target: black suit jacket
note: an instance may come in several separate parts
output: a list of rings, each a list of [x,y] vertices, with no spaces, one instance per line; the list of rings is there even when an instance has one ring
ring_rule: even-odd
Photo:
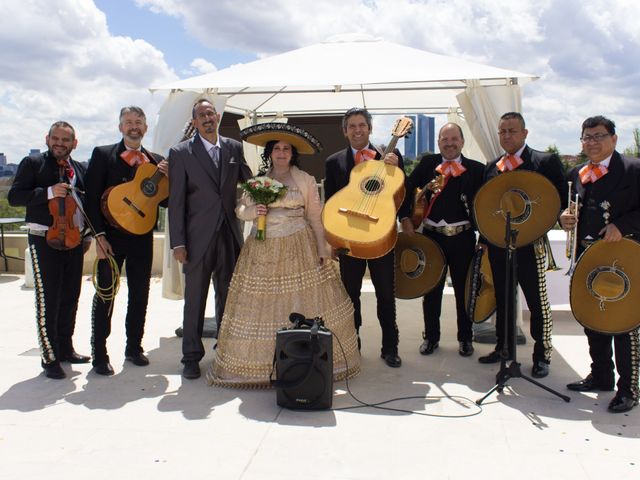
[[[136,168],[128,165],[119,155],[126,150],[123,139],[115,144],[95,147],[92,153],[87,170],[86,179],[86,212],[94,228],[96,233],[104,233],[107,229],[114,230],[108,224],[101,210],[101,199],[104,192],[109,188],[132,180],[135,175]],[[142,147],[142,151],[149,159],[153,163],[157,165],[164,157],[149,151]],[[166,200],[160,204],[166,206]]]
[[[355,165],[352,148],[350,146],[333,154],[327,158],[325,166],[325,179],[324,183],[325,201],[329,199],[334,194],[348,184],[351,171]],[[404,171],[403,157],[398,150],[393,150],[399,159],[398,167]],[[380,159],[382,154],[370,143],[368,148],[377,151],[375,159]],[[405,188],[407,186],[405,178]]]
[[[586,163],[577,166],[568,172],[568,180],[572,181],[572,188],[573,194],[578,193],[583,205],[580,211],[578,236],[581,241],[588,233],[595,239],[600,238],[596,235],[605,225],[605,217],[618,228],[624,236],[631,235],[640,239],[640,161],[623,156],[614,151],[609,164],[608,173],[595,183],[583,185],[579,178],[579,171]],[[585,218],[588,214],[589,218]]]
[[[48,205],[48,187],[60,182],[60,174],[56,159],[48,152],[26,157],[21,161],[12,185],[8,194],[8,200],[11,206],[26,206],[26,222],[49,226],[53,224],[53,219],[49,212]],[[76,179],[75,187],[81,190],[85,190],[85,177],[86,169],[83,164],[71,159]]]
[[[407,194],[399,212],[400,218],[410,217],[414,199],[414,191],[418,188],[424,188],[427,183],[436,177],[436,173],[435,168],[442,163],[442,154],[429,154],[422,157],[419,163],[408,178],[408,187]],[[461,156],[461,163],[467,169],[460,177],[459,191],[456,194],[457,200],[463,203],[463,207],[468,213],[469,220],[474,224],[472,212],[473,200],[477,191],[483,183],[485,165],[478,161]],[[427,193],[427,200],[429,200],[431,195]]]

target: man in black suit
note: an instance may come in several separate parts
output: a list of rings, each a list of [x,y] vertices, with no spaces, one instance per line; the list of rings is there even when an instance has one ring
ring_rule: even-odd
[[[584,152],[590,161],[572,168],[567,177],[572,183],[572,194],[578,193],[580,206],[577,234],[577,257],[581,254],[588,245],[599,239],[610,243],[612,249],[625,236],[632,236],[637,240],[640,236],[640,162],[623,156],[615,150],[617,139],[614,122],[602,116],[589,117],[583,122],[581,139]],[[640,336],[638,328],[624,334],[610,335],[585,328],[591,359],[591,372],[585,379],[566,385],[571,390],[584,392],[600,390],[613,391],[615,382],[612,342],[615,346],[615,365],[619,375],[616,394],[609,404],[608,410],[613,413],[627,412],[637,405],[640,398],[639,378],[640,358]],[[574,228],[577,218],[566,209],[560,217],[561,224],[567,232]]]
[[[425,196],[426,207],[425,216],[422,222],[422,233],[436,242],[442,249],[450,272],[456,300],[457,328],[457,337],[459,344],[459,354],[466,357],[473,354],[473,341],[472,323],[466,311],[464,296],[467,273],[475,251],[475,226],[472,213],[473,200],[478,189],[482,185],[485,165],[477,161],[468,159],[461,155],[464,139],[462,130],[457,124],[448,123],[440,129],[438,137],[439,154],[425,155],[408,179],[409,189],[399,213],[401,220],[402,229],[405,233],[414,234],[414,227],[410,217],[414,200],[413,190],[417,188],[423,188],[437,176],[445,183],[440,190],[435,192],[428,190]],[[441,306],[445,282],[444,278],[433,290],[423,297],[423,311],[425,327],[422,343],[419,350],[422,355],[430,355],[439,347]]]
[[[365,260],[343,254],[339,256],[341,278],[354,306],[354,319],[357,332],[362,324],[360,297],[363,276],[368,265],[377,300],[377,314],[382,330],[382,343],[381,356],[389,367],[401,367],[401,359],[398,354],[398,330],[396,322],[396,314],[394,290],[394,249],[380,258]],[[350,173],[354,166],[361,161],[381,159],[381,154],[369,141],[372,128],[372,117],[365,108],[352,108],[345,113],[342,124],[343,134],[350,144],[347,148],[331,155],[326,159],[325,192],[325,199],[329,199],[332,195],[348,185]],[[396,151],[383,158],[384,162],[403,169],[402,156]]]
[[[106,256],[113,256],[119,270],[126,261],[128,292],[128,302],[126,320],[126,330],[127,342],[125,352],[125,359],[141,367],[149,364],[148,358],[144,355],[142,346],[153,256],[153,231],[140,235],[130,234],[110,224],[101,209],[101,199],[106,189],[132,180],[139,164],[149,162],[156,164],[162,173],[167,174],[168,170],[167,162],[159,155],[145,149],[141,143],[147,129],[146,116],[141,108],[134,106],[121,108],[118,127],[124,138],[117,144],[95,147],[88,166],[86,183],[87,197],[87,213],[96,233],[96,252],[99,260],[97,280],[100,291],[109,291],[114,281],[114,273]],[[94,371],[101,375],[112,375],[114,371],[107,353],[106,342],[110,333],[113,299],[96,292],[92,306],[92,350]]]
[[[193,107],[192,120],[198,132],[194,137],[172,147],[169,154],[170,182],[169,218],[170,240],[175,259],[182,264],[185,277],[185,286],[182,352],[183,376],[189,380],[200,377],[199,361],[204,357],[204,347],[201,341],[209,283],[213,281],[216,303],[215,310],[217,326],[222,320],[229,286],[233,272],[243,241],[243,236],[235,212],[238,183],[251,179],[252,173],[244,158],[241,142],[218,135],[219,115],[210,101],[201,98]]]
[[[536,248],[535,243],[517,249],[517,280],[522,289],[530,312],[530,332],[534,342],[532,377],[541,378],[548,375],[552,348],[551,338],[552,330],[552,318],[546,290],[546,265],[544,249]],[[545,176],[556,187],[562,203],[566,205],[567,185],[562,164],[557,154],[533,150],[525,143],[528,132],[522,114],[515,112],[508,112],[501,116],[498,129],[500,144],[506,153],[487,165],[485,173],[485,181],[502,173],[516,169],[533,171]],[[510,349],[512,343],[510,340],[514,334],[513,325],[508,325],[509,330],[506,339],[504,334],[505,312],[503,306],[505,302],[505,271],[506,249],[489,244],[488,250],[494,283],[497,307],[496,318],[496,328],[497,344],[495,350],[486,356],[479,357],[479,362],[487,364],[499,362],[501,351],[505,342]]]
[[[77,246],[60,250],[49,245],[46,239],[47,232],[54,223],[48,203],[72,195],[76,201],[82,201],[75,192],[84,190],[85,166],[71,158],[71,152],[77,145],[74,128],[66,122],[58,121],[52,125],[46,138],[48,152],[24,158],[20,164],[8,195],[9,203],[13,206],[26,206],[26,219],[28,230],[28,241],[33,268],[35,288],[37,332],[41,355],[41,363],[47,378],[64,379],[66,375],[59,362],[87,363],[91,358],[75,352],[72,341],[82,277],[83,255],[90,245],[91,237],[79,242]],[[74,224],[82,234],[84,222],[80,213],[77,209],[73,218]]]

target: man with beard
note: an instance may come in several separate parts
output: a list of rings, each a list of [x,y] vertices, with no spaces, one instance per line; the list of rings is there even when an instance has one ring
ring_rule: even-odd
[[[69,195],[74,195],[74,201],[80,201],[78,196],[71,193],[72,189],[84,190],[85,167],[71,158],[70,154],[77,144],[73,127],[68,122],[58,121],[52,125],[46,138],[48,152],[23,158],[7,197],[12,206],[26,206],[26,219],[28,230],[28,241],[33,268],[35,285],[37,331],[43,369],[48,378],[63,379],[66,375],[59,362],[86,363],[91,359],[75,352],[72,341],[82,277],[83,255],[90,244],[90,236],[83,242],[79,234],[76,246],[66,246],[62,249],[53,248],[46,240],[47,232],[54,223],[49,207],[49,202],[55,199],[64,199]],[[83,220],[77,209],[72,221],[80,234],[83,230]]]
[[[191,138],[172,147],[169,154],[170,182],[169,222],[171,247],[176,260],[183,265],[185,284],[182,352],[183,376],[188,379],[198,378],[201,374],[199,364],[204,355],[204,348],[201,339],[209,284],[212,280],[215,292],[215,313],[218,331],[222,320],[229,286],[233,272],[243,241],[243,237],[235,212],[238,183],[250,179],[252,173],[243,156],[242,143],[218,135],[219,115],[210,101],[202,98],[192,108],[192,119],[198,133]]]
[[[125,323],[127,340],[124,359],[138,366],[149,365],[149,359],[144,355],[141,343],[143,337],[153,255],[153,231],[140,235],[127,233],[109,224],[101,209],[101,199],[106,189],[133,180],[138,165],[148,162],[154,163],[165,176],[168,172],[167,162],[160,156],[145,149],[141,144],[143,137],[147,130],[146,117],[142,109],[135,106],[121,108],[119,129],[124,137],[119,143],[96,147],[92,154],[88,168],[86,181],[87,199],[87,213],[96,233],[96,252],[99,260],[97,277],[98,291],[108,291],[114,282],[114,273],[107,256],[112,256],[120,271],[125,260],[128,285],[128,303]],[[94,371],[101,375],[112,375],[114,371],[107,353],[106,342],[110,333],[113,298],[95,294],[92,306],[92,351]]]

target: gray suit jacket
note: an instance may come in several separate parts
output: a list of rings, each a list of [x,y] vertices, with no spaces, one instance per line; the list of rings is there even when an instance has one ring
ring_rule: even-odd
[[[225,137],[220,137],[220,166],[221,170],[219,174],[197,133],[193,138],[180,143],[171,148],[168,156],[170,185],[169,206],[170,247],[186,246],[188,262],[184,267],[185,274],[190,267],[200,261],[221,225],[223,219],[226,219],[238,248],[243,244],[243,236],[234,211],[237,198],[237,184],[250,178],[252,173],[244,158],[241,143]]]

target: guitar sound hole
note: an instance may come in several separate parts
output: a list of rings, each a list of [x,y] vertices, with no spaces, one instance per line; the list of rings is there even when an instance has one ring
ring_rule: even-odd
[[[152,196],[156,194],[157,188],[155,184],[151,181],[147,179],[142,182],[141,189],[143,193],[147,196]]]
[[[364,192],[368,194],[376,194],[382,190],[383,182],[379,178],[373,177],[369,177],[362,182],[361,187]]]

